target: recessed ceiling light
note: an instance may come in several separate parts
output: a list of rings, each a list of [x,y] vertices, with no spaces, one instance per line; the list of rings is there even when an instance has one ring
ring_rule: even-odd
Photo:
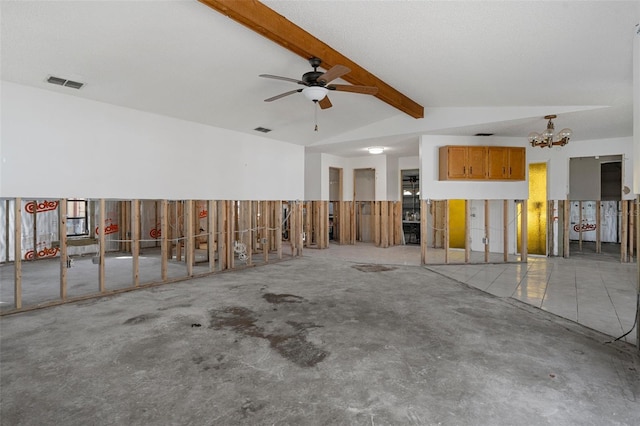
[[[370,154],[380,154],[384,152],[385,148],[383,147],[369,147],[367,149]]]

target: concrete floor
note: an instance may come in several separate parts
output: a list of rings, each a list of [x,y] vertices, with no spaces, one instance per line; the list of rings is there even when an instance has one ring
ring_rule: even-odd
[[[637,424],[640,414],[640,359],[629,343],[602,344],[608,336],[508,297],[497,297],[419,266],[384,266],[324,258],[332,250],[306,250],[303,258],[149,289],[0,318],[0,423],[4,425],[216,425],[453,424],[510,425]]]
[[[636,311],[638,268],[636,263],[620,263],[620,254],[607,251],[597,255],[573,250],[570,258],[529,256],[527,263],[514,263],[520,258],[510,255],[510,263],[483,263],[484,253],[471,253],[473,264],[464,264],[464,250],[449,250],[450,265],[438,264],[444,260],[444,250],[428,249],[428,269],[499,297],[514,299],[571,320],[610,336],[607,340],[621,336],[633,327]],[[420,246],[401,246],[378,250],[373,245],[360,243],[354,246],[331,245],[330,250],[305,250],[305,255],[316,258],[349,260],[355,262],[365,262],[395,265],[420,265]],[[637,335],[635,330],[621,340],[636,345]]]

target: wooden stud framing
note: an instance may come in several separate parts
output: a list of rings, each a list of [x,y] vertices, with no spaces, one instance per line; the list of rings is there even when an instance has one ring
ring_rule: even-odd
[[[471,201],[465,199],[464,203],[465,207],[465,225],[464,223],[465,228],[464,232],[465,244],[464,251],[465,249],[465,254],[464,258],[466,263],[470,263],[470,242],[471,238],[470,227],[470,215]]]
[[[10,262],[10,249],[9,251],[10,243],[10,214],[9,216],[10,208],[10,200],[6,198],[5,203],[5,209],[6,213],[5,218],[5,248],[6,246],[5,255],[5,262]]]
[[[207,217],[207,230],[208,234],[207,241],[209,268],[209,272],[214,272],[216,269],[215,265],[216,261],[216,238],[217,234],[216,231],[217,209],[217,203],[210,199],[207,203],[208,216]]]
[[[503,202],[503,261],[506,262],[508,261],[509,237],[509,200],[504,199]]]
[[[570,257],[570,209],[571,205],[570,200],[564,200],[563,219],[563,257],[568,258]]]
[[[98,256],[99,256],[98,270],[99,292],[103,294],[106,290],[105,275],[105,267],[106,263],[105,254],[105,246],[106,242],[105,227],[106,216],[105,207],[105,201],[102,197],[99,201],[99,228],[98,226],[99,232],[98,238],[99,250]],[[124,225],[123,228],[127,228]]]
[[[528,263],[528,201],[523,199],[521,206],[521,262]]]
[[[252,201],[248,201],[244,202],[244,208],[240,211],[244,210],[243,219],[244,226],[242,230],[243,231],[242,236],[243,236],[242,240],[246,246],[246,265],[252,265],[253,260],[252,256],[254,244],[254,241],[252,227]]]
[[[32,260],[34,261],[38,259],[38,241],[37,220],[38,208],[37,210],[38,200],[34,198],[33,202],[35,205],[33,213],[32,231],[33,233],[32,237],[33,249],[33,256]]]
[[[555,218],[555,200],[548,200],[547,226],[548,230],[547,235],[548,233],[548,247],[547,256],[553,256],[554,252],[555,238],[554,224],[555,222],[554,218]]]
[[[628,253],[628,260],[633,263],[634,247],[634,231],[635,223],[634,216],[635,218],[634,208],[635,203],[632,199],[628,201],[629,206],[628,234],[629,235],[628,242],[629,246]]]
[[[420,220],[421,224],[420,229],[421,260],[421,264],[424,265],[427,263],[427,247],[428,243],[427,234],[428,231],[427,226],[427,216],[428,206],[426,200],[422,199],[420,202]]]
[[[389,247],[389,211],[393,211],[393,209],[389,209],[389,201],[381,201],[380,208],[380,245],[384,248]]]
[[[355,206],[355,201],[353,201],[348,203],[349,205],[349,220],[351,225],[350,236],[350,244],[355,245],[356,243],[356,227]]]
[[[226,205],[227,201],[218,201],[218,216],[217,218],[218,224],[217,228],[219,233],[217,240],[218,250],[218,271],[226,270],[228,266],[227,247],[227,225],[226,227],[228,209]]]
[[[237,204],[236,201],[225,201],[226,209],[225,225],[226,239],[226,255],[227,259],[226,264],[226,269],[233,269],[235,265],[234,242],[235,221],[237,208]]]
[[[276,222],[274,227],[276,228],[275,233],[276,233],[275,238],[276,250],[278,259],[282,259],[282,240],[283,212],[282,201],[277,201],[274,206],[275,210],[275,214]]]
[[[449,264],[449,200],[445,200],[444,209],[444,260],[445,264]]]
[[[163,282],[167,281],[168,275],[168,251],[170,251],[169,242],[169,235],[170,231],[169,227],[168,206],[168,200],[165,199],[161,201],[161,207],[160,219],[161,223],[160,227],[161,233],[161,278]]]
[[[194,200],[186,200],[184,221],[185,225],[185,237],[184,241],[185,257],[187,276],[192,276],[193,274],[195,241],[194,240]]]
[[[380,236],[381,240],[380,243],[381,247],[385,248],[389,248],[389,212],[388,208],[390,203],[386,201],[382,201],[380,204]]]
[[[66,228],[67,218],[67,199],[60,199],[58,207],[58,228],[59,234],[58,238],[59,242],[60,264],[60,299],[65,300],[67,299],[67,264],[68,260],[67,239],[67,232]]]
[[[14,305],[16,309],[22,309],[22,234],[22,219],[22,198],[16,198],[14,202]]]
[[[628,200],[622,200],[621,205],[622,203],[622,210],[621,241],[621,263],[628,263],[628,205]]]
[[[489,257],[490,227],[490,211],[489,200],[484,200],[484,239],[485,237],[484,244],[484,259],[485,263],[489,263]]]
[[[601,253],[601,201],[599,200],[597,201],[596,202],[596,253]]]
[[[638,326],[640,323],[640,309],[636,309],[636,314],[635,320],[636,326],[636,348],[640,353],[640,326]],[[638,267],[636,267],[637,274],[636,281],[637,285],[636,296],[636,303],[640,303],[640,257],[640,253],[639,253],[637,262],[639,263]],[[640,226],[637,226],[635,232],[636,243],[636,247],[640,248]],[[637,196],[635,201],[640,204],[640,196]]]
[[[132,242],[131,246],[132,256],[132,279],[134,287],[138,287],[140,283],[139,280],[139,263],[140,241],[140,231],[141,227],[140,216],[140,200],[136,199],[131,202],[132,213],[131,218]]]
[[[270,221],[271,216],[269,206],[270,208],[270,202],[266,201],[262,201],[260,211],[261,223],[261,227],[263,231],[261,234],[261,244],[263,255],[263,261],[268,264],[269,261],[269,254],[271,242]]]
[[[578,230],[579,238],[579,251],[582,252],[583,250],[582,244],[583,238],[582,240],[583,228],[583,205],[582,201],[579,201],[579,208],[578,206],[579,212],[579,232]]]

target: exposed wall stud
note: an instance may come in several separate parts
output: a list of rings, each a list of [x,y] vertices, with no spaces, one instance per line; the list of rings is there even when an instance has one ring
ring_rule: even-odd
[[[163,282],[167,281],[168,275],[168,260],[169,256],[168,251],[170,251],[169,238],[170,231],[169,222],[169,217],[168,200],[164,199],[161,202],[161,212],[160,216],[161,224],[160,228],[161,230],[161,278]]]
[[[503,261],[506,262],[508,261],[509,239],[509,201],[505,199],[503,201]]]
[[[16,309],[22,309],[22,237],[21,233],[22,227],[22,199],[18,197],[14,202],[14,305]]]
[[[528,263],[528,204],[527,200],[523,200],[521,206],[521,262]]]
[[[139,263],[140,241],[140,231],[141,227],[140,216],[140,200],[134,199],[131,203],[132,214],[131,217],[131,236],[132,244],[131,242],[132,260],[132,279],[134,287],[138,287],[140,283],[139,280]]]
[[[59,234],[58,238],[59,242],[60,266],[60,297],[63,301],[67,299],[67,276],[68,262],[67,237],[67,231],[66,227],[67,219],[67,199],[60,199],[58,207],[58,228]]]
[[[105,201],[102,197],[99,201],[99,226],[98,224],[99,233],[98,238],[99,250],[98,257],[99,255],[98,263],[99,289],[100,293],[104,293],[106,291],[105,274],[105,246],[106,242],[105,227],[106,216],[105,207]],[[124,225],[123,228],[127,228]]]

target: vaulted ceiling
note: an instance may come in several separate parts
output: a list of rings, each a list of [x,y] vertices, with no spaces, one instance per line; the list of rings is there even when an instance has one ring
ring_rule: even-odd
[[[417,136],[423,134],[471,135],[481,133],[525,138],[530,131],[544,129],[546,114],[557,114],[556,126],[574,129],[573,144],[582,140],[630,136],[633,129],[632,71],[633,39],[640,16],[640,1],[267,1],[263,3],[424,107],[424,119],[415,119],[373,96],[331,91],[332,108],[317,111],[318,131],[314,131],[314,105],[299,93],[268,103],[262,100],[297,87],[294,83],[258,78],[259,74],[274,74],[298,79],[311,68],[305,59],[197,1],[50,1],[1,1],[1,78],[8,81],[307,146],[307,150],[346,156],[364,155],[362,149],[371,145],[387,145],[389,155],[417,155]],[[81,90],[47,84],[45,79],[51,75],[87,83]],[[253,129],[260,126],[273,130],[268,134],[257,133]]]

